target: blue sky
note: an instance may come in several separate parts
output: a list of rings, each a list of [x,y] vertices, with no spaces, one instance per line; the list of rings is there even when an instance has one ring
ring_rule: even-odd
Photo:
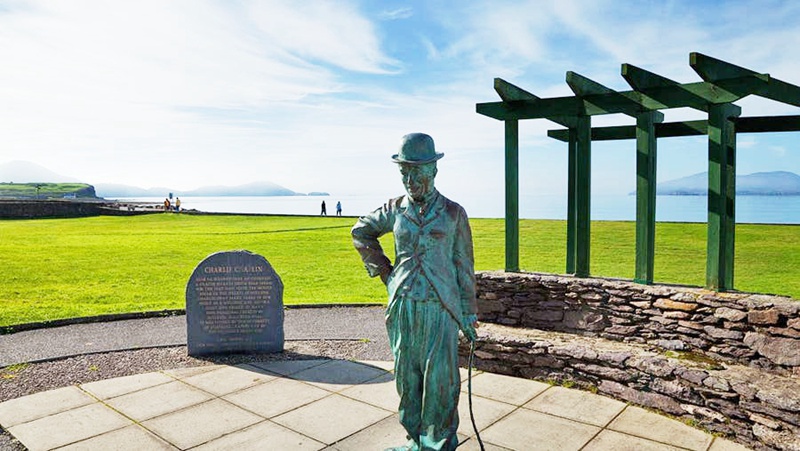
[[[444,157],[436,184],[452,198],[488,193],[503,202],[503,123],[475,113],[475,103],[497,101],[492,79],[499,76],[542,97],[572,95],[563,78],[572,70],[620,91],[629,89],[619,73],[621,63],[630,63],[681,82],[700,81],[689,65],[689,52],[698,51],[800,85],[800,2],[790,1],[394,1],[149,1],[0,1],[0,161],[27,160],[90,183],[116,183],[189,189],[205,185],[234,185],[267,179],[299,192],[326,191],[339,195],[366,193],[392,195],[402,191],[396,168],[389,160],[403,134],[420,131],[431,134]],[[546,138],[546,130],[557,126],[545,120],[521,122],[521,188],[523,192],[562,193],[566,183],[566,144]],[[779,170],[800,171],[800,134],[739,135],[739,173]],[[635,187],[634,142],[596,143],[593,147],[593,191],[603,193],[627,193]],[[659,181],[706,171],[707,142],[703,137],[659,140]],[[799,114],[798,108],[754,97],[740,100],[744,116]],[[665,111],[667,121],[704,118],[698,111]],[[633,124],[631,117],[611,116],[593,119],[593,125]]]

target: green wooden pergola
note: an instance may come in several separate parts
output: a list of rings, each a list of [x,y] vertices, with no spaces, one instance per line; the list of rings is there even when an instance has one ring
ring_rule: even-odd
[[[506,271],[519,272],[519,119],[547,119],[566,128],[548,131],[548,136],[568,143],[568,195],[566,272],[583,278],[590,275],[590,185],[592,141],[636,139],[636,236],[635,281],[648,284],[653,282],[655,243],[656,179],[657,138],[708,135],[708,222],[706,287],[720,291],[733,289],[734,261],[736,137],[740,133],[800,131],[800,116],[741,117],[741,108],[733,103],[749,95],[755,95],[794,106],[800,106],[800,87],[779,80],[773,77],[698,53],[690,53],[690,65],[703,81],[692,83],[679,83],[630,64],[621,64],[621,75],[632,89],[628,91],[615,91],[574,72],[567,72],[565,80],[575,95],[570,97],[542,98],[498,78],[494,82],[494,88],[502,101],[476,104],[477,113],[505,122],[505,208]],[[661,110],[688,107],[707,113],[707,120],[664,123]],[[635,125],[591,128],[591,116],[621,113],[635,119]]]

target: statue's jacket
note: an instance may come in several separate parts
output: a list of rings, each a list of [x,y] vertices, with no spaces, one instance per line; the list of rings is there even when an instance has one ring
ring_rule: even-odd
[[[359,219],[351,231],[355,245],[370,276],[374,277],[392,268],[387,283],[389,302],[389,312],[393,303],[401,297],[410,297],[415,301],[418,296],[436,297],[461,328],[464,316],[477,314],[472,236],[466,213],[461,206],[435,191],[429,203],[421,208],[406,196],[395,198],[369,214]],[[393,231],[395,240],[395,258],[393,266],[380,245],[378,237]]]

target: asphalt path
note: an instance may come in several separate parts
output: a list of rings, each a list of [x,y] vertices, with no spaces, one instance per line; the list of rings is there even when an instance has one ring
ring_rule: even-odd
[[[0,367],[21,363],[44,361],[77,355],[144,348],[183,345],[187,344],[185,315],[174,316],[76,324],[24,331],[0,336]],[[334,307],[290,308],[285,310],[284,327],[285,340],[358,340],[366,342],[375,358],[387,354],[389,348],[384,319],[385,307],[338,306]]]

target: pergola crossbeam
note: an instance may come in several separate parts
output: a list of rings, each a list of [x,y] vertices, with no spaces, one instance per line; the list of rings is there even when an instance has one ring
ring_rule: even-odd
[[[752,94],[794,106],[800,106],[800,87],[785,82],[774,78],[768,74],[764,74],[723,61],[694,51],[690,56],[690,66],[703,80],[713,83],[726,90],[747,89]],[[751,79],[746,88],[739,86],[727,86],[732,79]]]
[[[800,115],[792,115],[788,116],[754,117],[742,117],[734,119],[737,133],[793,132],[800,132]],[[655,124],[656,138],[694,136],[700,136],[707,135],[708,120],[696,120]],[[613,126],[592,128],[591,135],[592,141],[605,141],[635,139],[636,127],[632,126]],[[564,142],[568,142],[569,136],[569,129],[552,129],[547,132],[549,137]]]

